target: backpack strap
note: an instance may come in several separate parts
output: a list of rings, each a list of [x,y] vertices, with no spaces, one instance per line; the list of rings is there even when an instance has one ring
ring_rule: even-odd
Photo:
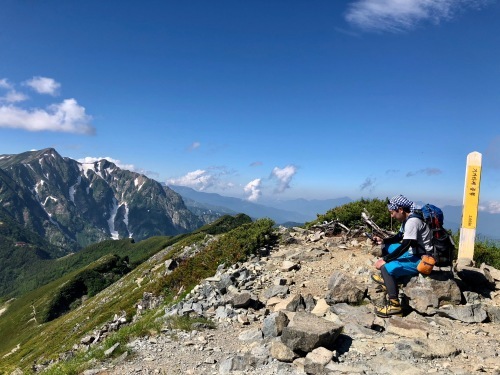
[[[425,226],[429,227],[428,223],[425,220],[421,210],[415,210],[408,215],[408,219],[412,218],[416,218],[423,222]],[[418,254],[415,255],[422,255],[427,254],[427,252],[423,246],[417,241],[417,248]],[[432,229],[430,228],[429,229],[432,233]]]
[[[425,223],[426,221],[425,222],[424,216],[421,210],[417,209],[413,211],[412,211],[407,219],[415,217],[419,219]]]

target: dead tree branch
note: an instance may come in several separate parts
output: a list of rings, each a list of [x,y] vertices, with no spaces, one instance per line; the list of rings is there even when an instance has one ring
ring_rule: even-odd
[[[374,234],[382,238],[391,237],[394,233],[390,231],[385,230],[379,227],[371,218],[371,216],[366,209],[364,209],[361,215],[362,218],[365,222],[371,229]]]

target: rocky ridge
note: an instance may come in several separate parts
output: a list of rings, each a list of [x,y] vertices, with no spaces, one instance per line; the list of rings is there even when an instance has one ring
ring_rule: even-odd
[[[157,235],[176,235],[182,233],[188,233],[202,226],[205,222],[188,210],[179,194],[142,174],[121,169],[115,164],[105,159],[96,162],[84,163],[62,156],[53,147],[41,150],[11,155],[0,155],[0,210],[17,222],[20,226],[37,234],[52,244],[63,249],[65,254],[82,249],[87,246],[104,240],[132,238],[137,241]]]
[[[217,273],[197,286],[180,303],[160,311],[157,318],[166,323],[160,333],[136,339],[128,344],[129,353],[93,366],[93,370],[85,370],[85,375],[138,374],[374,374],[466,374],[477,373],[500,374],[500,271],[486,265],[477,268],[462,264],[454,273],[437,270],[429,277],[415,276],[400,290],[406,311],[405,317],[379,318],[373,312],[374,306],[384,304],[385,291],[370,280],[377,248],[363,239],[348,239],[344,237],[327,237],[324,232],[311,232],[299,228],[283,229],[280,244],[274,249],[262,249],[261,254],[244,263],[219,268]],[[175,315],[205,316],[216,322],[216,330],[199,325],[189,332],[171,329],[167,318]],[[138,313],[145,309],[157,308],[161,301],[154,296],[146,294],[138,306]],[[165,264],[164,273],[172,265]],[[113,347],[106,354],[111,356]]]

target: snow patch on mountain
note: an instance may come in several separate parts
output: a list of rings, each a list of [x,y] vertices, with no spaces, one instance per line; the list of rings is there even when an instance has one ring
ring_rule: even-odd
[[[114,223],[118,209],[118,204],[117,200],[113,197],[112,202],[113,204],[111,208],[110,216],[108,220],[108,225],[111,236],[112,239],[116,240],[120,239],[119,238],[118,230],[117,232],[115,229]]]
[[[69,191],[69,195],[70,199],[74,204],[74,196],[76,188],[81,182],[81,176],[78,176],[77,182],[74,185],[70,186]],[[87,192],[88,194],[88,191]]]

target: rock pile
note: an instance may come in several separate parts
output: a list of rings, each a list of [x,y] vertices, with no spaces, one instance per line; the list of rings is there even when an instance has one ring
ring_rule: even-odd
[[[217,273],[194,288],[181,302],[165,309],[163,319],[182,315],[203,316],[217,323],[217,328],[211,331],[198,326],[191,332],[183,332],[166,327],[159,336],[141,338],[129,344],[135,355],[108,362],[101,368],[87,371],[87,374],[178,374],[331,374],[470,374],[474,372],[500,374],[500,271],[486,265],[477,268],[462,264],[455,270],[437,270],[427,277],[420,275],[409,280],[400,290],[406,313],[403,318],[380,319],[373,312],[374,306],[383,304],[386,298],[384,289],[369,280],[374,271],[371,242],[330,237],[296,228],[282,231],[280,246],[267,256],[256,257],[244,263],[219,267]],[[141,303],[141,310],[149,304]]]

